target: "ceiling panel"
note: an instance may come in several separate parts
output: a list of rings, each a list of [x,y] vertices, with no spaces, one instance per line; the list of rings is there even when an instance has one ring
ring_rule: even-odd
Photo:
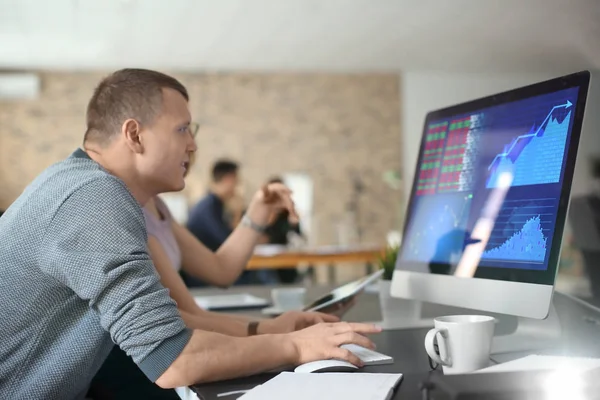
[[[185,0],[0,0],[0,68],[69,69],[102,69],[133,65],[174,70],[307,70],[364,71],[427,70],[508,72],[524,70],[600,68],[600,0],[485,0]]]

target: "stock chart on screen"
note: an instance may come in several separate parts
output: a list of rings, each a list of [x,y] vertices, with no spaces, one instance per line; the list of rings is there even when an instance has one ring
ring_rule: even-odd
[[[512,186],[532,185],[558,182],[560,178],[565,146],[569,129],[570,118],[571,114],[570,109],[572,104],[568,99],[565,103],[552,107],[543,122],[538,126],[533,125],[529,132],[518,136],[505,146],[502,152],[496,155],[488,167],[490,174],[487,184],[488,189],[495,187],[499,174],[504,171],[511,171],[514,176]],[[560,122],[552,113],[559,109],[569,110]]]
[[[434,194],[436,189],[438,174],[440,169],[445,139],[446,139],[448,124],[446,121],[438,124],[431,124],[428,128],[425,139],[425,148],[423,154],[423,159],[418,174],[417,195],[430,194]]]
[[[494,229],[487,245],[488,250],[484,252],[482,258],[489,260],[502,260],[509,261],[542,263],[546,255],[547,235],[553,222],[553,215],[552,211],[557,205],[556,199],[548,198],[547,199],[525,200],[506,200],[495,222]]]
[[[408,260],[439,263],[452,263],[459,259],[466,246],[473,242],[470,231],[480,216],[487,198],[498,185],[499,175],[509,171],[514,179],[500,210],[481,258],[481,266],[529,269],[546,269],[548,252],[556,222],[561,183],[578,92],[578,88],[570,88],[538,96],[502,104],[467,114],[451,116],[445,119],[428,122],[425,128],[425,135],[411,210],[411,217],[407,227],[407,245],[403,247],[402,257]]]

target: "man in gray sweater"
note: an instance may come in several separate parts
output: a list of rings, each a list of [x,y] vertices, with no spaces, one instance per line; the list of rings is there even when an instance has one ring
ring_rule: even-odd
[[[68,158],[48,168],[30,184],[0,219],[0,385],[1,398],[79,399],[84,397],[90,381],[115,343],[124,350],[150,379],[165,388],[236,377],[324,358],[339,358],[361,365],[358,358],[339,346],[347,342],[369,347],[373,344],[361,334],[380,331],[377,327],[363,324],[321,323],[289,334],[260,334],[255,322],[248,325],[249,337],[232,337],[213,332],[189,329],[184,324],[174,302],[161,284],[147,251],[147,238],[141,206],[158,193],[181,190],[190,154],[197,149],[190,127],[187,90],[175,79],[153,71],[129,69],[115,72],[100,83],[88,105],[84,150],[77,150]],[[284,187],[275,186],[258,194],[248,209],[245,221],[234,233],[244,249],[249,249],[258,241],[260,228],[274,208],[294,209],[288,192]],[[248,257],[250,250],[237,256]]]

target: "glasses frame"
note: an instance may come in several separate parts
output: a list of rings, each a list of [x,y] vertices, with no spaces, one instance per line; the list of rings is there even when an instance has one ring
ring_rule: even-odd
[[[191,122],[189,126],[188,127],[189,132],[194,139],[195,139],[199,130],[200,124],[196,122]]]

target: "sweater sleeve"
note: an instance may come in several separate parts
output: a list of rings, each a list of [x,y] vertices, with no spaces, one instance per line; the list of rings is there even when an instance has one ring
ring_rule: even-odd
[[[90,181],[74,191],[61,205],[45,233],[44,243],[38,256],[38,263],[43,272],[53,277],[69,288],[80,298],[88,303],[90,308],[97,313],[102,327],[109,332],[113,341],[131,357],[152,382],[159,378],[179,355],[191,337],[191,331],[186,328],[176,307],[167,290],[161,284],[147,250],[147,236],[141,207],[117,178],[108,175]]]

